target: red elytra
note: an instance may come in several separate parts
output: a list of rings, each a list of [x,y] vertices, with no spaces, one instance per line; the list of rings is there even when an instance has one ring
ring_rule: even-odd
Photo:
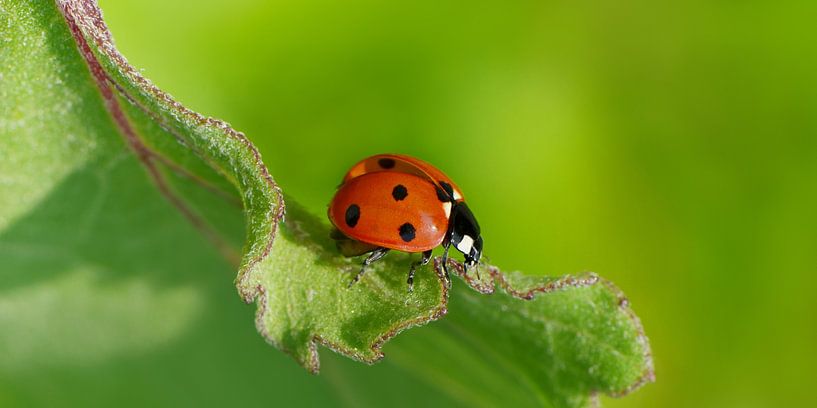
[[[452,205],[449,201],[442,202],[438,198],[435,185],[423,178],[409,173],[390,172],[379,171],[355,177],[342,185],[329,206],[329,217],[333,224],[346,236],[355,240],[382,247],[412,253],[426,251],[437,247],[442,243],[448,228],[449,215]]]
[[[411,292],[414,272],[417,266],[426,264],[430,259],[432,250],[440,245],[444,246],[443,265],[448,280],[448,273],[446,264],[449,246],[453,246],[464,254],[467,268],[476,265],[481,257],[482,243],[479,226],[467,205],[459,188],[444,173],[428,163],[410,156],[394,154],[382,154],[369,157],[357,163],[349,170],[329,206],[328,216],[337,229],[333,234],[342,253],[347,256],[354,256],[370,253],[350,286],[359,279],[369,264],[381,258],[391,249],[412,253],[423,252],[422,260],[412,263],[407,282]]]
[[[437,185],[444,183],[451,186],[455,201],[464,201],[464,196],[461,191],[451,179],[441,171],[432,165],[419,159],[410,156],[398,154],[381,154],[368,157],[355,164],[345,175],[343,181],[344,183],[358,176],[374,172],[385,171],[389,171],[414,174],[424,178]]]

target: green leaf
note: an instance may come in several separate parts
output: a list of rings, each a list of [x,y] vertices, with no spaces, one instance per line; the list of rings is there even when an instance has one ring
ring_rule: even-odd
[[[361,262],[340,257],[330,239],[328,224],[288,199],[285,218],[284,198],[250,140],[221,121],[204,117],[182,106],[143,78],[116,50],[98,9],[93,1],[67,0],[55,2],[14,0],[1,2],[2,16],[0,84],[0,185],[5,193],[0,196],[0,295],[0,348],[12,350],[19,356],[4,363],[21,368],[42,355],[58,355],[70,362],[141,351],[182,333],[196,317],[202,303],[191,290],[182,287],[157,293],[152,281],[212,272],[228,261],[238,269],[237,288],[245,302],[257,302],[256,327],[265,339],[313,373],[319,370],[318,344],[368,364],[383,358],[382,345],[402,330],[448,316],[439,324],[415,333],[392,349],[399,363],[422,376],[433,375],[435,384],[462,401],[488,406],[512,400],[525,405],[585,406],[596,393],[625,394],[653,377],[649,347],[638,320],[617,288],[595,276],[534,278],[518,274],[503,275],[495,266],[484,269],[481,280],[466,275],[457,262],[450,265],[477,293],[456,282],[450,296],[442,282],[440,261],[418,271],[413,292],[406,291],[405,276],[411,255],[393,255],[372,266],[361,281],[348,290],[346,284]],[[51,333],[70,343],[84,344],[96,338],[101,344],[70,354],[53,348],[53,343],[20,341],[16,333],[40,330],[42,337]],[[84,329],[95,324],[118,328],[119,336],[90,337]],[[40,325],[58,310],[68,314],[78,325]],[[145,278],[109,286],[104,281],[127,270]],[[53,304],[54,293],[78,295],[73,301]],[[26,303],[32,307],[28,313],[20,313]]]
[[[552,406],[585,406],[599,393],[618,396],[628,393],[653,378],[650,350],[638,319],[629,307],[628,301],[616,287],[592,273],[556,278],[533,277],[517,273],[503,274],[493,266],[482,272],[482,281],[464,274],[461,265],[452,265],[473,290],[453,290],[449,314],[442,322],[443,329],[430,335],[407,338],[411,351],[430,350],[424,358],[439,364],[425,364],[436,379],[455,389],[462,389],[473,405]],[[439,363],[450,359],[449,355],[458,355],[458,361],[469,361],[467,368]],[[402,353],[396,357],[402,360],[411,358]],[[401,361],[406,364],[416,366],[410,361]]]

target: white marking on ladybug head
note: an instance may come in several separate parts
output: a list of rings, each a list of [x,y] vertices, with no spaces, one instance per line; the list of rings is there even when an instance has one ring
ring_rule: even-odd
[[[474,239],[467,235],[464,235],[459,243],[457,243],[456,248],[461,252],[465,254],[470,254],[472,247],[473,247]]]
[[[452,206],[451,202],[443,202],[442,204],[443,210],[446,216],[446,218],[450,218],[450,214],[451,212]]]
[[[462,195],[460,193],[458,189],[453,189],[453,198],[457,201],[458,201],[462,199]]]

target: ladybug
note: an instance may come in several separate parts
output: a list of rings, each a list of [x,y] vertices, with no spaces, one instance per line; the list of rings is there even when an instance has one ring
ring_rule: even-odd
[[[421,260],[412,263],[407,278],[409,291],[413,291],[413,280],[416,267],[429,263],[433,249],[441,245],[444,249],[442,260],[445,273],[446,284],[450,286],[450,278],[447,267],[449,247],[453,247],[464,254],[466,269],[477,265],[481,257],[483,244],[479,226],[474,216],[466,204],[460,189],[440,170],[428,163],[410,156],[395,154],[381,154],[366,158],[354,165],[346,174],[329,206],[328,217],[336,228],[332,234],[342,255],[351,257],[369,254],[365,259],[360,270],[349,284],[350,287],[359,280],[368,265],[382,258],[391,250],[422,254]]]

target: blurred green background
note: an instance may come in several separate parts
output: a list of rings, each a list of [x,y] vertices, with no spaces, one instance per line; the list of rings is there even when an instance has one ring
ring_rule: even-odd
[[[415,2],[325,1],[99,1],[120,51],[151,80],[192,109],[224,119],[250,137],[283,190],[320,215],[345,169],[359,158],[378,152],[398,152],[419,156],[446,171],[464,190],[483,228],[487,254],[494,264],[528,273],[555,275],[591,270],[617,283],[628,295],[652,342],[658,381],[621,400],[603,398],[606,407],[709,407],[816,406],[817,322],[817,114],[817,35],[812,27],[817,2],[689,2],[666,4],[644,1],[574,2],[530,1]],[[203,333],[230,328],[206,346],[192,334],[132,361],[92,367],[79,374],[67,370],[78,384],[91,379],[106,393],[126,392],[135,377],[145,389],[132,402],[258,403],[258,388],[282,405],[311,405],[332,401],[350,406],[407,405],[430,398],[446,405],[456,401],[388,358],[371,368],[323,352],[323,374],[313,377],[264,342],[252,327],[251,307],[243,306],[228,281],[218,276],[216,295],[206,298],[225,314],[208,314],[194,327]],[[174,379],[139,371],[158,368],[163,361],[195,364],[195,372],[176,389]],[[60,376],[59,366],[47,375]]]

